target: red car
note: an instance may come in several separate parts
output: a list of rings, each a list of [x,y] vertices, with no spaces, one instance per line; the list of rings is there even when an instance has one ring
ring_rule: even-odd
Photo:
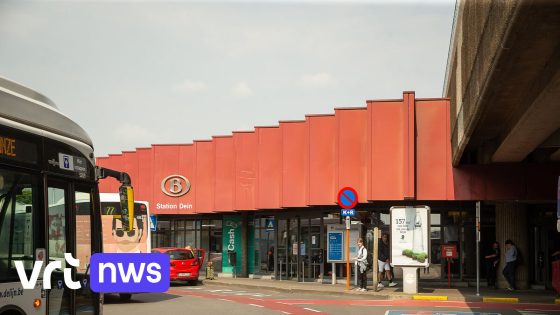
[[[202,249],[196,249],[190,250],[183,248],[164,247],[162,248],[156,248],[152,249],[152,253],[163,253],[168,255],[170,259],[170,281],[187,281],[191,284],[196,284],[199,277],[199,270],[200,270],[205,257],[205,251]]]

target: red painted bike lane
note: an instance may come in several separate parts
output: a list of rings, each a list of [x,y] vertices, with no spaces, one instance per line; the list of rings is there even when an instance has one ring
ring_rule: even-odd
[[[551,304],[507,303],[468,302],[460,301],[424,301],[402,300],[355,300],[351,299],[347,300],[309,299],[288,299],[258,298],[243,296],[237,296],[172,289],[166,293],[184,296],[192,296],[211,299],[217,299],[239,303],[281,312],[285,314],[303,315],[310,314],[326,314],[326,313],[303,306],[322,305],[345,306],[399,307],[413,307],[444,308],[463,309],[475,312],[479,310],[506,310],[529,311],[555,311],[560,312],[560,306]]]

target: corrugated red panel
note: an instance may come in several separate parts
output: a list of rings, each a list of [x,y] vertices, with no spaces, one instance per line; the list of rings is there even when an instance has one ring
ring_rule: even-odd
[[[196,174],[197,165],[196,164],[195,147],[191,144],[186,144],[184,145],[178,145],[179,156],[178,161],[179,166],[177,172],[181,175],[186,177],[191,182],[190,191],[186,194],[180,197],[179,198],[180,205],[179,206],[179,214],[195,214],[197,207],[197,203],[196,194],[198,189],[197,185],[198,181]]]
[[[359,198],[359,202],[367,202],[368,163],[371,142],[368,133],[368,112],[366,108],[355,108],[353,109],[335,109],[335,117],[337,124],[337,157],[338,171],[337,190],[344,187],[352,187],[357,191]]]
[[[253,210],[256,208],[257,182],[258,159],[257,155],[258,139],[255,132],[234,132],[233,135],[235,150],[236,161],[235,172],[235,210]]]
[[[152,212],[158,214],[174,214],[178,213],[179,205],[178,198],[171,197],[166,195],[162,192],[161,185],[162,180],[168,176],[177,174],[178,168],[178,161],[179,151],[177,146],[169,145],[153,145],[154,158],[153,162],[154,168],[153,197],[154,197],[153,205],[151,207]]]
[[[309,130],[309,205],[331,205],[336,202],[336,196],[337,192],[336,187],[336,129],[336,121],[334,115],[323,115],[319,116],[307,116]]]
[[[404,133],[403,107],[403,100],[398,101],[368,101],[368,111],[370,116],[371,150],[370,194],[368,200],[403,200],[404,177],[403,166],[404,152],[403,147]]]
[[[235,177],[235,154],[233,138],[232,136],[223,136],[221,137],[213,137],[215,149],[215,195],[214,193],[215,205],[214,207],[217,212],[228,211],[234,211]]]
[[[215,163],[214,144],[212,141],[195,141],[194,144],[196,155],[196,182],[197,186],[196,193],[197,206],[195,210],[196,213],[206,213],[214,211],[214,203],[215,171],[214,167]]]
[[[280,122],[280,129],[282,133],[282,207],[304,207],[308,205],[308,190],[309,160],[309,141],[308,126],[306,121],[299,121],[293,122]]]
[[[447,120],[448,112],[445,100],[416,100],[416,178],[417,200],[447,200],[447,142],[449,142],[449,136],[447,132]]]
[[[137,148],[138,162],[138,180],[135,184],[133,181],[133,185],[135,189],[135,199],[143,201],[148,201],[150,204],[150,211],[153,206],[153,165],[153,152],[151,148]]]
[[[258,138],[258,185],[257,208],[262,209],[276,209],[281,208],[282,180],[282,134],[279,127],[257,127],[256,131]]]

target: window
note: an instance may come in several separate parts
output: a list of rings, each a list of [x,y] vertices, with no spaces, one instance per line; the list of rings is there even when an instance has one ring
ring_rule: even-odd
[[[28,174],[0,169],[0,281],[10,281],[19,279],[15,268],[15,261],[23,261],[25,269],[30,273],[33,267],[34,259],[34,245],[33,212],[36,207],[38,199],[36,195],[39,190],[36,178]]]

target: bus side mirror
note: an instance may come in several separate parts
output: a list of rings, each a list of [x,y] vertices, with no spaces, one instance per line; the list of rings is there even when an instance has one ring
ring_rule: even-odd
[[[122,227],[124,231],[131,231],[133,228],[134,209],[134,195],[132,186],[126,185],[122,185],[119,189],[120,202],[121,208],[121,215]]]

